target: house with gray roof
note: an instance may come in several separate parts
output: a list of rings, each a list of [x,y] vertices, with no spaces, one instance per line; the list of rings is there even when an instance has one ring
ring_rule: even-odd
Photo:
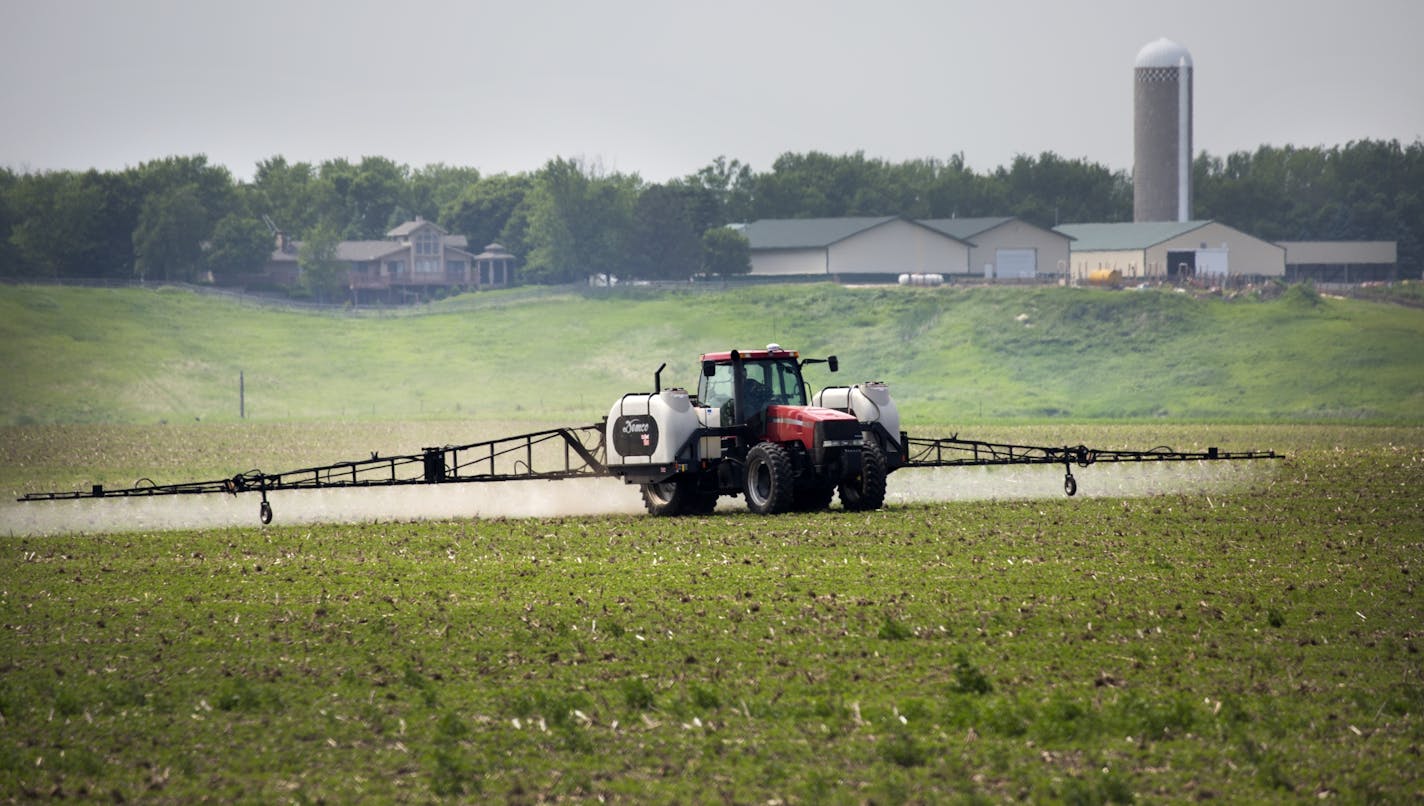
[[[1201,278],[1221,282],[1251,278],[1283,277],[1285,273],[1285,250],[1279,245],[1262,240],[1215,221],[1183,221],[1072,224],[1055,227],[1056,231],[1072,239],[1070,264],[1071,280],[1083,283],[1092,273],[1117,271],[1124,280],[1173,281]]]
[[[465,235],[452,235],[434,223],[418,217],[391,229],[383,240],[342,241],[337,244],[334,258],[348,265],[347,288],[355,302],[389,301],[396,302],[425,298],[436,292],[507,286],[514,281],[514,258],[500,244],[490,244],[478,255],[471,252]],[[287,240],[284,234],[278,232],[278,243],[264,270],[265,279],[272,284],[290,288],[300,283],[298,259],[299,242]]]

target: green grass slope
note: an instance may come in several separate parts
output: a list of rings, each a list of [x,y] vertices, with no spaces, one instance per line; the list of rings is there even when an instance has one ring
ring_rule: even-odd
[[[1424,418],[1424,311],[1395,305],[1324,298],[1297,288],[1272,301],[1203,299],[1167,292],[1115,292],[1079,289],[941,289],[851,288],[821,284],[712,290],[631,290],[597,293],[537,289],[464,296],[425,309],[421,315],[347,316],[271,309],[175,290],[0,287],[0,349],[6,380],[0,388],[0,424],[231,421],[238,419],[238,377],[245,375],[247,415],[257,421],[463,419],[594,421],[624,392],[651,389],[653,371],[665,361],[664,385],[694,386],[699,352],[777,342],[808,355],[840,354],[842,373],[809,370],[814,386],[884,379],[909,422],[966,423],[1012,419],[1273,421],[1352,420],[1418,422]]]

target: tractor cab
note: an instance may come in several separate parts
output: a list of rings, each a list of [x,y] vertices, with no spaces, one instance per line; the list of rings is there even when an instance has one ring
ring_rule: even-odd
[[[779,345],[771,344],[764,350],[704,354],[697,398],[702,406],[721,410],[721,422],[726,425],[739,424],[764,425],[766,410],[772,405],[802,407],[809,405],[808,392],[801,370],[803,365],[810,363],[827,363],[832,372],[838,370],[837,359],[833,356],[828,359],[800,359],[799,353],[782,349]]]

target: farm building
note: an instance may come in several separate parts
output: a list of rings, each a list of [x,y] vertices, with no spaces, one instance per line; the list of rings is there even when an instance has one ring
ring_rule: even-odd
[[[763,219],[738,227],[749,240],[753,276],[835,276],[842,279],[891,281],[903,274],[929,274],[983,277],[990,279],[1032,279],[1067,271],[1069,238],[1012,217],[916,220],[892,216],[868,218]]]
[[[1072,239],[1070,265],[1071,281],[1083,282],[1095,271],[1118,271],[1124,280],[1179,281],[1199,279],[1217,282],[1237,281],[1250,278],[1283,277],[1285,273],[1285,250],[1280,246],[1251,236],[1216,221],[1150,222],[1061,225],[1055,230]]]
[[[871,277],[891,281],[902,273],[962,274],[968,272],[970,244],[925,225],[899,216],[869,218],[763,219],[739,227],[749,241],[752,276],[820,276],[833,275],[843,278]]]
[[[990,280],[1028,280],[1067,275],[1070,255],[1070,238],[1062,233],[1039,227],[1014,217],[995,217],[991,218],[958,218],[921,220],[922,224],[970,244],[969,271]]]
[[[1398,268],[1397,241],[1282,241],[1278,244],[1285,249],[1285,276],[1287,280],[1345,284],[1367,282],[1382,282],[1400,279]]]

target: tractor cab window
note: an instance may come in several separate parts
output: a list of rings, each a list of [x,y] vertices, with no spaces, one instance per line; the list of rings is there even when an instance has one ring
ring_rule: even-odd
[[[748,420],[764,412],[768,405],[806,405],[805,391],[797,362],[793,359],[779,360],[757,360],[742,362],[743,417]],[[732,400],[734,392],[734,363],[717,363],[712,375],[700,378],[698,397],[701,405],[723,409],[725,423],[733,420]]]
[[[714,375],[710,377],[702,376],[699,383],[698,399],[701,405],[709,407],[718,408],[730,403],[733,395],[733,380],[732,367],[730,363],[716,365]]]
[[[805,391],[801,381],[801,375],[796,360],[784,360],[749,362],[744,365],[746,376],[746,393],[750,409],[760,411],[767,405],[806,405]]]

